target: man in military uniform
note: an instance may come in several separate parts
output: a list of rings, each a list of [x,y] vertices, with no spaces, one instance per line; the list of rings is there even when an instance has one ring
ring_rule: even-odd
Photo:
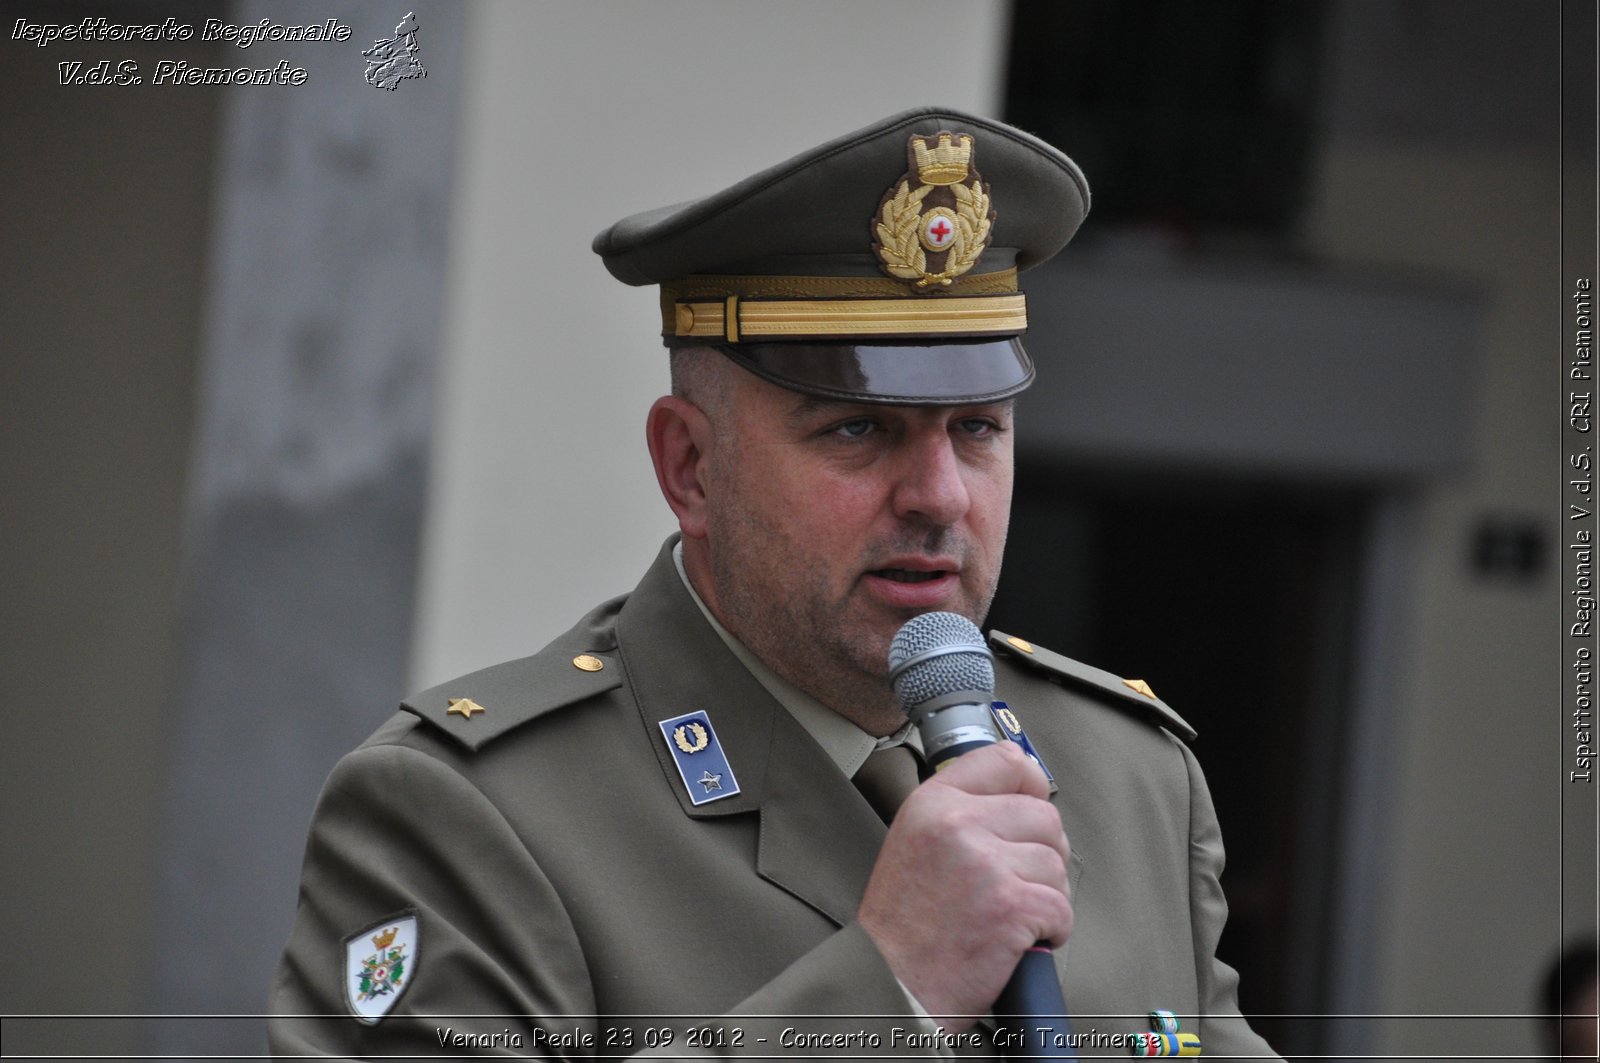
[[[379,1055],[498,1050],[544,1055],[725,1054],[869,1056],[986,1051],[983,1020],[1025,949],[1052,942],[1083,1053],[1118,1052],[1159,1008],[1209,1055],[1272,1055],[1237,1012],[1234,973],[1214,957],[1225,915],[1220,835],[1185,723],[1145,688],[993,632],[1002,741],[959,758],[921,784],[920,744],[886,682],[889,641],[906,619],[936,609],[982,621],[998,579],[1012,485],[1012,398],[1033,380],[1018,273],[1054,255],[1088,211],[1088,187],[1072,160],[1029,135],[988,119],[932,108],[898,115],[814,149],[708,198],[617,222],[594,245],[619,280],[659,285],[674,391],[652,406],[646,430],[658,483],[680,526],[632,595],[604,604],[539,653],[422,692],[335,769],[315,814],[296,923],[273,994],[272,1047],[281,1054]]]

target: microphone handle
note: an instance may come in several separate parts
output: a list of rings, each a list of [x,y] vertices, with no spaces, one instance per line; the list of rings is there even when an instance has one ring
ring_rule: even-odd
[[[1031,1060],[1078,1061],[1052,950],[1048,943],[1041,941],[1025,952],[993,1006],[997,1024],[995,1045],[1009,1060]]]
[[[1063,996],[1051,949],[1047,941],[1039,941],[1022,955],[1015,970],[992,1007],[997,1023],[994,1045],[1009,1060],[1048,1060],[1078,1062]],[[969,738],[964,741],[938,743],[939,748],[928,757],[930,765],[936,773],[962,754],[992,743],[993,739]],[[1016,1026],[1008,1026],[1007,1017]]]

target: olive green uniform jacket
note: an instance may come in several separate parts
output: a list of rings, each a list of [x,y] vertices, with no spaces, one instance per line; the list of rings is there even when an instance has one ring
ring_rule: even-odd
[[[472,674],[419,695],[335,768],[319,801],[308,843],[296,923],[272,992],[269,1034],[276,1055],[463,1054],[447,1040],[463,1033],[516,1053],[575,1057],[636,1052],[663,1038],[648,1029],[674,1026],[669,1055],[695,1048],[780,1056],[914,1054],[893,1031],[923,1031],[895,977],[854,917],[886,828],[847,778],[729,651],[698,611],[674,568],[670,541],[634,593],[600,607],[538,654]],[[1109,676],[1040,650],[1028,656],[998,638],[997,697],[1009,703],[1059,787],[1056,797],[1070,841],[1075,933],[1058,958],[1075,1034],[1125,1034],[1146,1029],[1145,1012],[1166,1007],[1203,1040],[1205,1057],[1272,1054],[1237,1013],[1234,972],[1214,957],[1227,910],[1218,881],[1224,850],[1200,767],[1172,730],[1188,731],[1176,715]],[[346,1004],[345,941],[408,914],[416,918],[415,955],[391,1010],[375,1024],[356,1020]],[[659,721],[705,709],[741,791],[694,807],[665,743]],[[832,1052],[798,1047],[787,1029],[865,1035]],[[486,710],[468,717],[446,711],[452,698],[470,698]],[[1121,1055],[1127,1047],[1084,1042],[1083,1055]],[[588,672],[572,662],[587,653],[604,665]]]

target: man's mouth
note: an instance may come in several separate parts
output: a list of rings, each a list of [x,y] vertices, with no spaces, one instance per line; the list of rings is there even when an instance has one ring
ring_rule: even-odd
[[[913,570],[897,568],[874,569],[870,574],[901,583],[922,583],[943,577],[948,573],[944,570]]]

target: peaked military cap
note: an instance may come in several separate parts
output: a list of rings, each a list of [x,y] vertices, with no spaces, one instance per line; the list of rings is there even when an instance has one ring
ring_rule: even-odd
[[[753,373],[790,390],[849,401],[927,405],[996,401],[1030,385],[1035,367],[1019,340],[1028,320],[1017,274],[1051,258],[1074,234],[1088,210],[1089,190],[1079,167],[1054,147],[1003,123],[943,108],[906,111],[819,146],[706,198],[633,215],[600,232],[592,245],[612,274],[629,285],[660,284],[664,342],[669,346],[714,346]]]

